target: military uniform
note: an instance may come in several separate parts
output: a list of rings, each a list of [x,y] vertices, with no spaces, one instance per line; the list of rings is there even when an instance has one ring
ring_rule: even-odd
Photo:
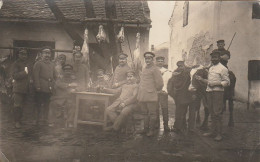
[[[55,80],[55,68],[54,64],[50,61],[40,60],[34,64],[33,71],[34,85],[36,89],[36,113],[37,111],[36,121],[38,124],[41,114],[44,121],[47,120],[49,105],[51,95],[53,91],[53,88]]]
[[[29,61],[24,61],[20,59],[19,59],[14,63],[13,68],[12,76],[14,80],[13,85],[13,89],[14,113],[14,118],[15,122],[21,122],[24,104],[27,94],[28,96],[29,90],[29,86],[31,78],[32,70],[32,68],[28,62]],[[28,70],[28,73],[26,73],[25,68],[26,66]]]
[[[136,101],[137,93],[138,89],[138,85],[136,84],[125,84],[121,87],[117,89],[107,89],[106,92],[111,92],[115,94],[120,94],[119,98],[116,99],[110,106],[105,109],[105,114],[109,120],[113,123],[113,129],[117,131],[125,124],[129,116],[137,106]],[[118,106],[122,103],[126,104],[125,105],[125,107],[122,107]]]
[[[88,85],[88,78],[89,78],[87,66],[84,64],[81,63],[77,64],[79,63],[74,63],[73,68],[74,73],[76,78],[77,78],[77,82],[79,86],[78,88],[82,91],[86,90]]]
[[[157,66],[153,65],[155,64],[153,63],[150,64],[145,66],[142,71],[137,98],[137,99],[140,103],[145,114],[144,125],[144,132],[148,132],[147,136],[153,135],[153,132],[155,128],[156,120],[156,115],[158,98],[158,94],[157,92],[162,90],[163,86],[163,81],[161,73]],[[154,53],[150,54],[150,52],[148,52],[143,55],[146,57],[150,57],[151,54],[153,58],[154,57]]]
[[[56,123],[58,119],[65,120],[66,122],[70,122],[72,124],[74,114],[73,107],[75,105],[73,100],[74,98],[72,94],[71,95],[71,91],[75,89],[75,87],[70,87],[69,84],[74,83],[76,83],[76,79],[73,75],[69,76],[64,75],[62,78],[57,79],[56,83],[55,81],[55,86],[54,93],[51,98],[50,101],[49,111],[48,120],[49,124],[56,124]]]
[[[127,63],[123,64],[125,65],[121,65],[119,64],[116,68],[110,82],[110,87],[115,88],[117,88],[126,83],[127,73],[131,69]],[[128,56],[125,54],[121,53],[119,56],[119,59],[127,59]],[[116,85],[117,84],[119,85]]]

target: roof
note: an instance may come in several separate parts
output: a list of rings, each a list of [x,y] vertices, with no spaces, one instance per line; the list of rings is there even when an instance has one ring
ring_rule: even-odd
[[[0,18],[12,19],[39,20],[56,20],[54,15],[45,0],[3,0],[3,5],[0,11]],[[130,20],[138,20],[142,23],[151,23],[150,16],[150,11],[148,5],[146,1],[129,1],[115,0],[115,4],[117,19]],[[54,0],[56,4],[65,17],[69,21],[78,21],[87,19],[89,15],[86,15],[86,10],[84,0]],[[106,18],[105,5],[105,0],[92,0],[93,9],[95,18]]]

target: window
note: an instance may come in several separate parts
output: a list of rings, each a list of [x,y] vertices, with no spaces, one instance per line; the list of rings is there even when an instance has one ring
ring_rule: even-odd
[[[183,26],[184,28],[187,24],[188,26],[188,22],[189,8],[189,2],[187,1],[185,1],[183,9]]]
[[[252,7],[252,19],[260,19],[260,2],[255,2]]]

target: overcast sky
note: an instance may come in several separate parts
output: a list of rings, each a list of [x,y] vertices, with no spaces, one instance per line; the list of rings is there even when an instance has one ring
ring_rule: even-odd
[[[152,28],[150,29],[149,48],[150,48],[153,43],[155,46],[165,42],[169,41],[169,29],[168,22],[172,13],[174,5],[175,2],[171,1],[148,1],[148,3],[150,10],[150,15],[152,22]]]

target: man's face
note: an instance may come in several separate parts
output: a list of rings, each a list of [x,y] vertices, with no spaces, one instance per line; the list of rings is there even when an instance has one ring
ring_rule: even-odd
[[[130,83],[134,83],[135,79],[134,75],[132,73],[128,73],[127,76],[127,82]]]
[[[119,64],[120,66],[124,66],[127,62],[127,59],[125,58],[119,58]]]
[[[76,53],[74,56],[75,63],[76,62],[80,62],[82,58],[82,55],[80,53]]]
[[[27,57],[27,53],[19,53],[19,58],[22,60],[26,60],[28,56]]]
[[[158,60],[156,60],[156,65],[159,67],[163,67],[165,63],[164,60],[160,59]]]
[[[50,60],[51,56],[51,52],[50,49],[46,49],[42,50],[42,58],[45,60]]]
[[[215,65],[219,63],[220,61],[220,56],[216,55],[212,55],[214,56],[211,56],[211,61],[213,65]]]
[[[145,63],[148,65],[152,64],[153,60],[153,57],[145,57]]]
[[[223,49],[225,45],[225,43],[224,43],[220,42],[222,43],[217,43],[218,50],[219,49]]]
[[[97,75],[98,80],[103,80],[104,78],[104,72],[103,71],[99,71]]]
[[[72,69],[64,69],[63,72],[64,70],[64,75],[68,77],[72,74]]]
[[[61,65],[65,65],[66,61],[66,57],[62,56],[59,56],[58,61],[59,61]]]

